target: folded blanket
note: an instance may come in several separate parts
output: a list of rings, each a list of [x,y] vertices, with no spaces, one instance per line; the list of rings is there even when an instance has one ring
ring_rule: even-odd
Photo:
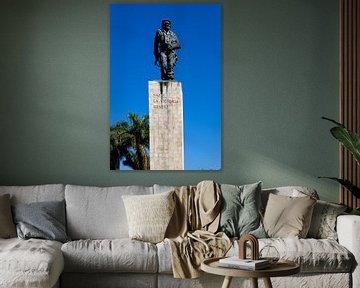
[[[224,232],[215,233],[218,228],[220,216],[221,204],[221,193],[220,186],[216,183],[212,181],[202,181],[196,187],[192,186],[186,186],[175,188],[175,211],[166,231],[165,236],[170,245],[172,252],[172,262],[173,274],[175,278],[198,278],[202,273],[200,266],[202,261],[209,258],[224,256],[231,246],[231,242]]]

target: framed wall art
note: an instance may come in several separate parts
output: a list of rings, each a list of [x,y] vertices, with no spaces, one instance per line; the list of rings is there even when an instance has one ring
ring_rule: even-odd
[[[221,170],[221,121],[222,101],[221,97],[222,81],[221,4],[110,4],[110,170]]]

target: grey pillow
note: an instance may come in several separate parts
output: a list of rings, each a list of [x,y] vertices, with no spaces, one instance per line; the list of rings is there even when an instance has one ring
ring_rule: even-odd
[[[308,238],[323,239],[328,239],[337,240],[336,224],[336,220],[338,216],[346,211],[347,207],[343,205],[336,204],[318,200],[315,205],[313,212],[312,217],[310,228],[308,234]]]
[[[224,184],[221,185],[222,198],[222,207],[220,217],[219,231],[225,232],[230,237],[239,237],[244,234],[252,234],[258,238],[265,238],[266,234],[262,224],[260,213],[260,204],[261,182],[240,186]]]
[[[16,231],[12,216],[11,211],[10,197],[9,194],[5,194],[1,196],[0,197],[0,238],[11,238],[16,237]]]
[[[55,240],[63,243],[71,240],[67,235],[65,229],[65,201],[48,201],[46,202],[37,202],[26,204],[15,204],[13,207],[13,214],[17,229],[18,237],[24,239],[37,238],[51,240]]]

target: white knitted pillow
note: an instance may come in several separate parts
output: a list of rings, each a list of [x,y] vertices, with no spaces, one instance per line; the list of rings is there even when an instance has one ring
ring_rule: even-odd
[[[122,196],[126,212],[129,229],[129,238],[154,243],[161,242],[164,238],[167,227],[174,211],[175,203],[173,196],[174,191],[152,195],[126,195]]]

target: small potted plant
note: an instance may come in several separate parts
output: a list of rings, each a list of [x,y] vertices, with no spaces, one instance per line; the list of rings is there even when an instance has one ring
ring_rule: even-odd
[[[350,151],[358,165],[360,165],[360,136],[354,132],[349,130],[342,124],[330,118],[323,117],[321,118],[336,124],[336,126],[330,129],[330,131],[334,138],[335,138],[344,145],[345,148]],[[333,180],[338,182],[353,194],[356,198],[360,198],[360,188],[355,185],[347,179],[343,179],[334,177],[318,177],[321,178],[325,178]],[[360,206],[352,210],[351,214],[360,215]]]

